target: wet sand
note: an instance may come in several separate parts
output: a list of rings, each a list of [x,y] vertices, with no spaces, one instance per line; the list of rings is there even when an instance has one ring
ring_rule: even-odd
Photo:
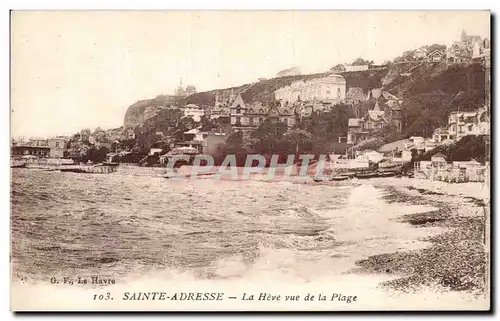
[[[465,291],[477,296],[487,295],[487,270],[489,250],[486,225],[488,213],[484,199],[475,198],[481,194],[471,187],[462,189],[461,196],[457,196],[454,189],[448,189],[428,184],[429,189],[421,188],[425,183],[416,186],[405,186],[407,182],[398,182],[391,185],[394,181],[386,181],[380,183],[390,194],[386,199],[390,202],[408,202],[414,204],[428,205],[435,206],[439,210],[402,216],[400,220],[401,224],[409,224],[415,228],[427,228],[436,227],[445,228],[449,231],[424,239],[432,244],[427,248],[415,251],[397,252],[373,256],[356,262],[361,268],[356,271],[360,273],[374,272],[390,274],[405,274],[402,278],[382,283],[383,287],[409,292],[424,287],[440,286],[455,291]]]

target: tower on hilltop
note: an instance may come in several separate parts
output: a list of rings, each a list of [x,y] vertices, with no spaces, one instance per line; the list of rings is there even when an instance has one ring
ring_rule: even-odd
[[[178,87],[176,88],[175,93],[176,96],[185,96],[185,91],[182,84],[182,78],[180,78],[180,82]]]
[[[196,93],[196,87],[191,85],[186,86],[186,88],[184,88],[182,78],[180,78],[180,82],[179,85],[176,89],[174,94],[177,96],[181,96],[183,97]]]
[[[467,33],[465,29],[462,29],[461,36],[461,40],[462,42],[466,42],[467,40]]]

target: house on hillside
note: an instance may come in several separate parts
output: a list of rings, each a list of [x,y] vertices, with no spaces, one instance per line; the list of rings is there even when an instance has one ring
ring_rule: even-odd
[[[371,138],[379,133],[384,128],[391,125],[398,131],[402,131],[402,116],[400,102],[401,100],[395,96],[380,89],[374,89],[369,92],[368,98],[373,107],[367,113],[360,117],[349,119],[347,141],[350,144],[356,144],[361,141]]]
[[[287,103],[294,103],[300,101],[321,101],[340,102],[346,97],[346,80],[342,75],[332,74],[326,77],[322,77],[306,80],[295,81],[288,86],[282,87],[278,89],[274,92],[276,100],[280,100]]]
[[[450,134],[448,130],[444,128],[438,128],[434,130],[432,138],[434,142],[439,144],[444,143],[448,143],[446,142],[454,139],[454,135]]]
[[[374,134],[380,131],[388,125],[388,120],[384,116],[384,112],[379,110],[369,110],[367,114],[361,118],[353,118],[349,119],[348,126],[347,144],[356,144],[361,141],[371,138]]]
[[[282,102],[278,102],[270,106],[268,109],[267,119],[271,119],[278,120],[283,123],[289,127],[294,126],[296,121],[296,109],[293,105],[285,103],[284,105]]]
[[[473,36],[467,35],[466,31],[463,30],[459,41],[455,41],[452,46],[449,47],[446,53],[448,62],[459,63],[468,62],[475,59],[479,59],[484,56],[489,54],[490,46],[489,39],[483,39],[479,36]]]
[[[472,135],[484,135],[488,133],[490,125],[486,118],[486,108],[483,107],[475,111],[457,111],[449,113],[448,122],[448,128],[449,138],[457,141],[461,139],[465,136]]]
[[[434,63],[437,62],[445,61],[446,57],[446,55],[444,51],[440,49],[435,49],[427,55],[427,58],[428,62]]]
[[[290,127],[295,124],[295,117],[296,111],[294,105],[286,102],[277,101],[267,106],[263,105],[263,103],[259,101],[252,103],[246,103],[243,99],[241,94],[239,94],[230,107],[230,120],[233,130],[238,131],[242,130],[243,131],[252,130],[257,127],[269,118],[280,121]]]
[[[207,114],[210,120],[221,118],[230,118],[230,105],[234,100],[236,96],[233,89],[228,93],[224,94],[224,91],[217,90],[215,93],[215,101],[214,106],[207,110]]]
[[[201,107],[197,105],[193,104],[189,104],[185,106],[184,106],[183,110],[184,114],[184,117],[189,117],[193,118],[194,121],[198,122],[202,119],[200,118],[205,115],[205,110]]]
[[[238,95],[230,107],[230,122],[233,127],[233,129],[237,130],[241,130],[254,127],[253,125],[254,117],[250,115],[250,109],[246,105],[240,93]],[[261,110],[262,115],[264,115],[264,109]],[[263,118],[262,120],[259,122],[263,122]]]
[[[182,147],[186,147],[195,148],[198,152],[202,153],[203,149],[206,144],[206,138],[209,134],[207,132],[201,131],[201,127],[197,127],[197,128],[192,129],[183,133],[183,141],[176,142],[174,145],[175,148]]]

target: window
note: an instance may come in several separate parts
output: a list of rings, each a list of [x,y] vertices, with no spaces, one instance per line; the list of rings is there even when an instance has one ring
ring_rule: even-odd
[[[236,110],[236,113],[239,114],[241,114],[241,109],[239,105],[238,106]]]
[[[55,147],[57,148],[61,147],[59,145],[59,142],[56,142]]]
[[[341,96],[341,89],[339,88],[337,88],[337,97],[340,98]]]

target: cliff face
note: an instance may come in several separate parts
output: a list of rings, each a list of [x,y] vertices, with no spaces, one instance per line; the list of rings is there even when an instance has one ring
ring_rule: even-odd
[[[176,96],[161,95],[151,99],[147,99],[138,101],[132,105],[128,107],[124,119],[124,126],[130,128],[138,126],[144,123],[148,119],[152,117],[158,113],[162,109],[173,102],[174,102],[180,98]]]

